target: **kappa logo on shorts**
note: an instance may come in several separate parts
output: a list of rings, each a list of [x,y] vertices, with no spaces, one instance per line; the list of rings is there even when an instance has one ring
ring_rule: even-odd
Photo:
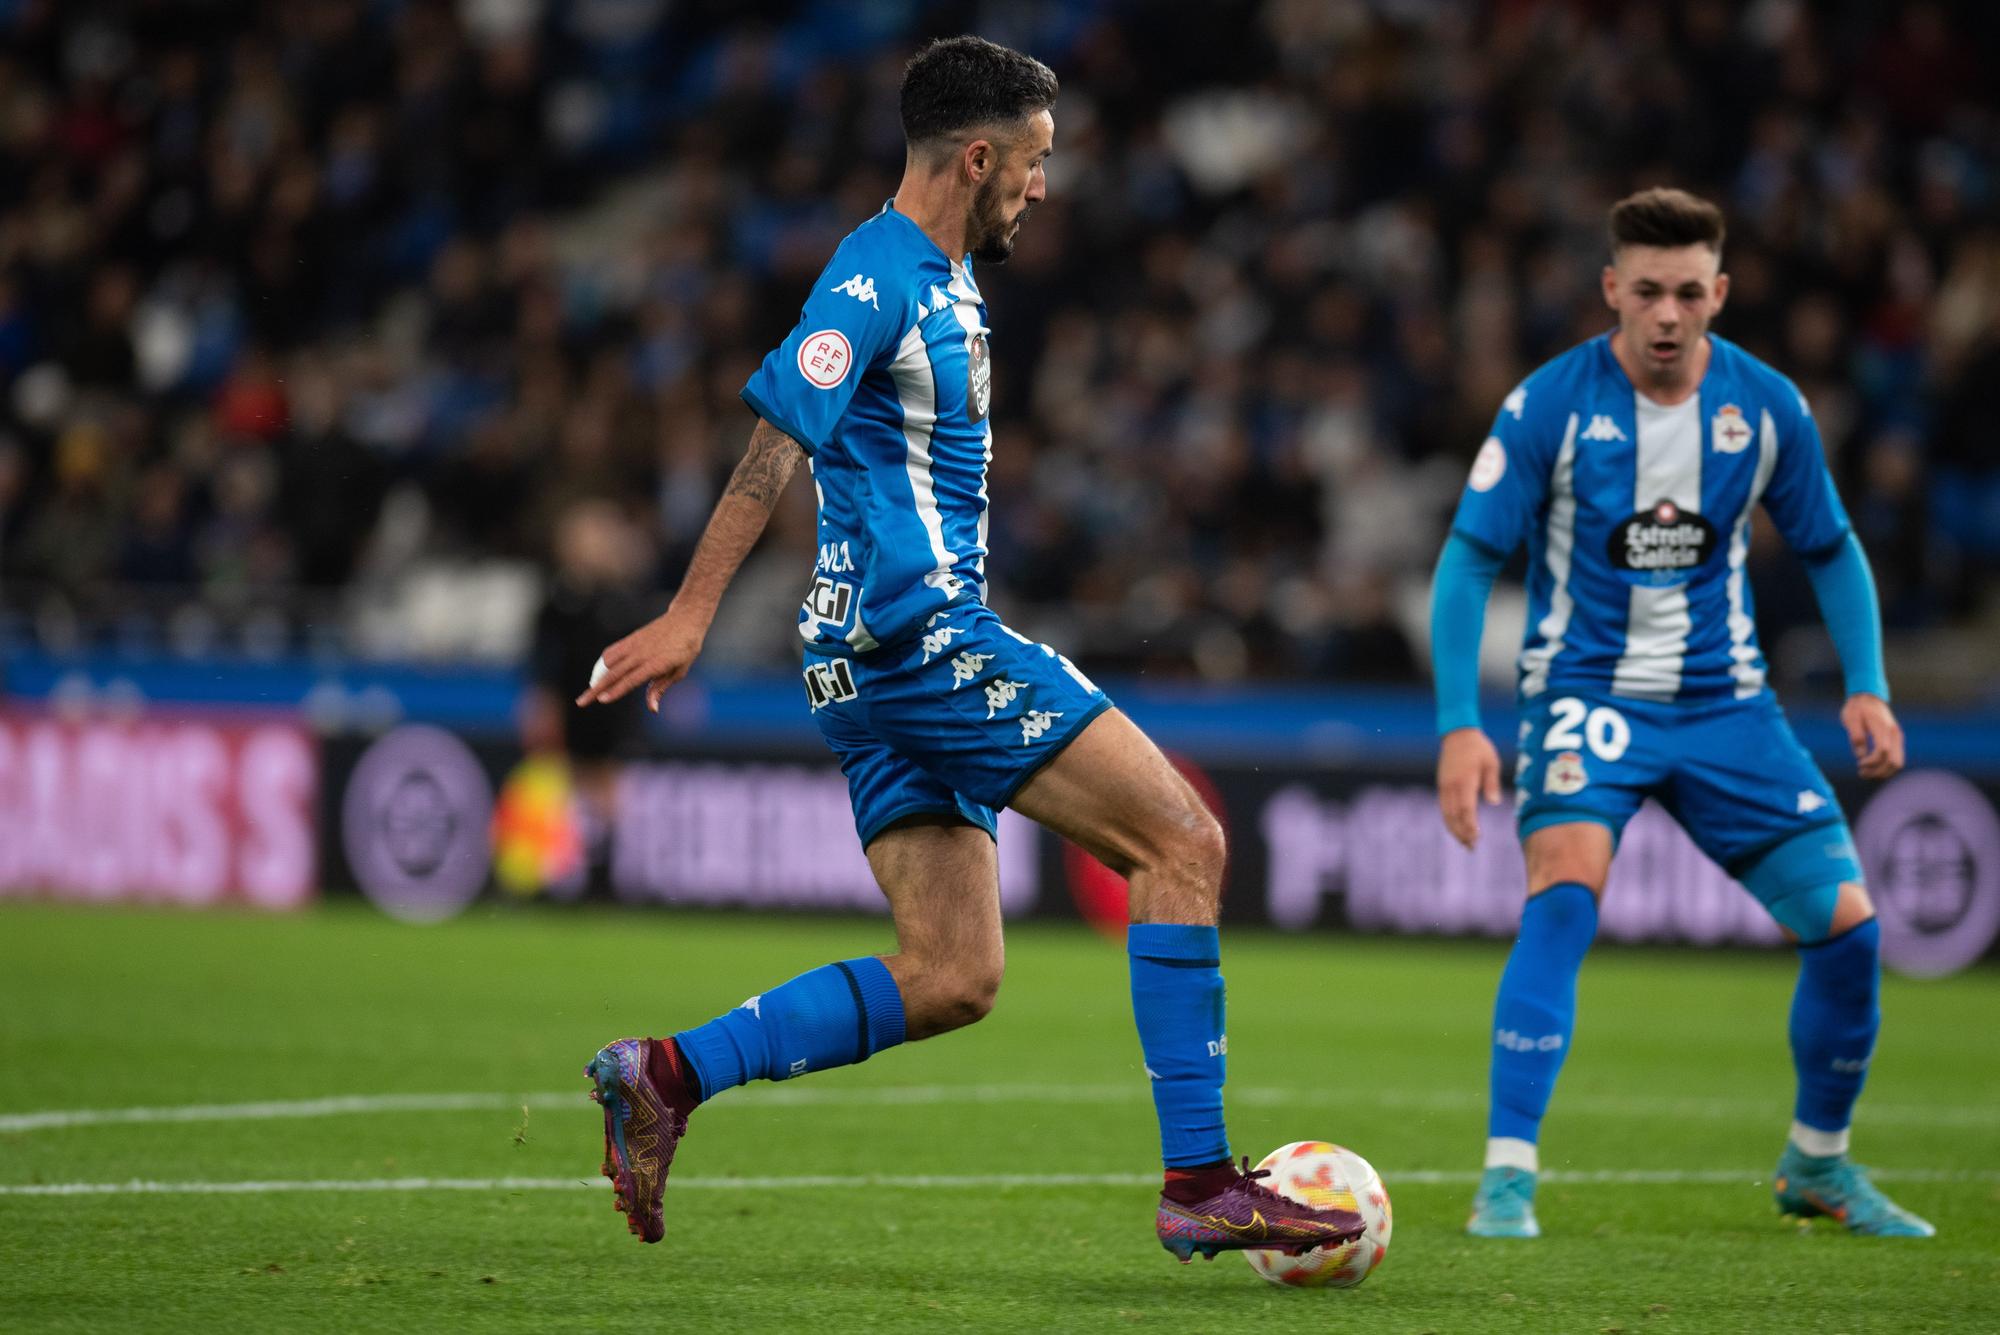
[[[1027,688],[1027,683],[997,678],[984,686],[984,694],[988,707],[987,720],[993,719],[997,711],[1013,704],[1023,689]]]
[[[1040,739],[1044,736],[1055,720],[1065,716],[1059,711],[1028,710],[1020,719],[1024,746]]]
[[[1573,751],[1566,751],[1553,756],[1549,761],[1544,780],[1543,789],[1545,793],[1557,795],[1572,795],[1582,790],[1588,784],[1588,776],[1580,754]]]
[[[922,636],[923,663],[927,664],[937,655],[943,652],[953,639],[964,633],[962,628],[954,626],[943,626],[927,632]]]
[[[974,680],[995,655],[989,654],[980,654],[969,651],[958,653],[950,662],[954,680],[952,689],[956,690],[961,686]]]
[[[1811,814],[1824,808],[1827,804],[1826,799],[1817,793],[1809,789],[1800,791],[1797,796],[1797,814]]]
[[[810,664],[804,669],[804,680],[812,712],[832,703],[854,700],[858,695],[850,661],[845,659],[836,659]]]

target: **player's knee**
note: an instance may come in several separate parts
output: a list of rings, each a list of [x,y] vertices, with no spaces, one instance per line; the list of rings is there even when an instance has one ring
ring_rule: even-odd
[[[1858,882],[1844,882],[1839,888],[1828,935],[1839,935],[1850,931],[1875,916],[1873,904],[1864,885]]]
[[[974,1024],[992,1012],[1000,986],[1002,971],[997,964],[983,964],[956,971],[939,990],[938,1007],[944,1027],[954,1029]]]
[[[1219,885],[1227,857],[1226,835],[1219,821],[1204,805],[1196,804],[1182,814],[1179,826],[1179,863],[1195,878],[1209,884]]]
[[[1219,883],[1226,858],[1226,839],[1220,824],[1206,806],[1191,797],[1186,803],[1172,807],[1138,828],[1124,849],[1112,849],[1104,859],[1113,871],[1128,877],[1140,872],[1164,877],[1178,883]]]
[[[1537,830],[1529,838],[1526,850],[1527,871],[1530,895],[1538,894],[1555,885],[1566,883],[1580,884],[1596,895],[1602,895],[1612,855],[1610,832],[1605,826],[1592,822],[1576,822]]]

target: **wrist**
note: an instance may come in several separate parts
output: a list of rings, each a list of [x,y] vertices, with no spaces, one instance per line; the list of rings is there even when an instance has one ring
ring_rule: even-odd
[[[1447,707],[1440,707],[1437,714],[1436,730],[1440,740],[1459,732],[1470,731],[1483,733],[1483,722],[1476,704]]]
[[[659,619],[663,623],[670,622],[683,634],[692,634],[697,641],[703,639],[717,609],[718,600],[691,593],[685,587],[670,600],[669,606]]]

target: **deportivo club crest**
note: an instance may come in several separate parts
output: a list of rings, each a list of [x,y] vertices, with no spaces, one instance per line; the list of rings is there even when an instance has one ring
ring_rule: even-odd
[[[1579,792],[1588,784],[1588,776],[1580,754],[1576,752],[1566,751],[1555,755],[1548,764],[1543,785],[1545,793],[1566,796]]]
[[[966,399],[968,419],[975,423],[985,420],[990,406],[991,390],[991,365],[987,342],[984,334],[974,334],[968,343],[968,382]]]
[[[1735,404],[1724,404],[1712,420],[1711,431],[1713,446],[1719,452],[1731,454],[1739,453],[1747,447],[1753,434],[1740,409]]]

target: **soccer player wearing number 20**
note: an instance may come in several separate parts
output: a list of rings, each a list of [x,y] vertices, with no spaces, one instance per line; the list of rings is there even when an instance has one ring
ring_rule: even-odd
[[[1024,216],[1045,194],[1056,77],[1032,58],[971,36],[935,42],[910,61],[900,96],[908,155],[898,195],[845,239],[808,295],[797,328],[751,378],[742,395],[760,419],[672,604],[661,617],[604,651],[605,674],[577,702],[611,701],[644,684],[652,705],[692,664],[722,593],[798,463],[809,460],[819,504],[817,568],[799,618],[806,702],[848,780],[859,838],[894,916],[897,950],[829,964],[772,987],[711,1021],[663,1038],[622,1038],[601,1048],[587,1068],[605,1115],[605,1172],[633,1232],[660,1241],[664,1180],[695,1106],[751,1079],[779,1080],[862,1061],[882,1049],[965,1026],[987,1014],[1000,982],[1003,958],[994,808],[1010,806],[1088,849],[1129,878],[1131,998],[1167,1166],[1155,1220],[1158,1241],[1180,1259],[1249,1247],[1300,1252],[1360,1235],[1359,1214],[1293,1203],[1232,1164],[1221,1111],[1227,1047],[1216,922],[1224,857],[1222,829],[1178,772],[1067,658],[1008,629],[984,604],[992,368],[987,310],[972,263],[1005,261]]]
[[[1653,189],[1622,200],[1610,212],[1611,261],[1601,279],[1618,327],[1544,364],[1507,397],[1475,462],[1437,569],[1431,614],[1439,735],[1438,794],[1447,828],[1469,848],[1478,838],[1477,803],[1499,801],[1499,756],[1479,726],[1476,669],[1486,599],[1503,561],[1527,542],[1529,616],[1519,663],[1520,745],[1515,781],[1529,895],[1495,1003],[1487,1158],[1468,1228],[1475,1236],[1534,1237],[1538,1129],[1571,1039],[1578,970],[1596,929],[1597,905],[1621,830],[1646,797],[1655,798],[1709,856],[1743,883],[1797,943],[1801,966],[1788,1027],[1798,1082],[1793,1124],[1773,1181],[1779,1209],[1798,1216],[1829,1215],[1862,1235],[1930,1236],[1933,1227],[1890,1201],[1847,1156],[1852,1113],[1878,1033],[1878,930],[1847,826],[1826,780],[1795,739],[1766,681],[1745,567],[1753,509],[1760,503],[1804,564],[1844,669],[1848,697],[1841,714],[1864,778],[1885,779],[1903,766],[1903,737],[1889,707],[1873,578],[1830,479],[1810,410],[1790,380],[1707,329],[1727,297],[1721,212],[1681,190]]]

